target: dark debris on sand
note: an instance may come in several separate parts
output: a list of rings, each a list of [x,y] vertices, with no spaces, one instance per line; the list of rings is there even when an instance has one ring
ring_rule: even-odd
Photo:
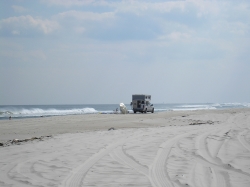
[[[194,121],[188,125],[196,125],[209,124],[211,125],[215,123],[214,122],[209,120],[207,121],[195,120],[197,121]]]
[[[0,146],[4,147],[12,145],[20,145],[22,143],[33,141],[35,140],[40,141],[41,141],[46,138],[50,138],[53,136],[51,135],[48,136],[34,137],[27,139],[19,140],[21,139],[16,139],[10,140],[4,143],[0,143]]]

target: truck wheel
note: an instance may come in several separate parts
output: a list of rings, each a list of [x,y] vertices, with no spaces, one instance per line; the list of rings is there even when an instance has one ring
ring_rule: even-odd
[[[152,113],[154,113],[154,107],[152,110]]]
[[[145,113],[147,113],[147,109],[146,108]]]
[[[135,113],[136,113],[135,109],[134,112]]]

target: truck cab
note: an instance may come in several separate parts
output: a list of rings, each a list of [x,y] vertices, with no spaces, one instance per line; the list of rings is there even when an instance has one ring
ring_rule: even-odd
[[[151,95],[141,94],[135,94],[131,96],[133,97],[132,98],[131,107],[135,114],[137,112],[145,113],[150,112],[154,113],[154,108],[153,104],[150,103],[151,99]]]

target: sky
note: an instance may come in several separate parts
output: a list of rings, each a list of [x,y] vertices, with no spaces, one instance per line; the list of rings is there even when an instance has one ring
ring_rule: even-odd
[[[64,104],[116,104],[121,102],[130,103],[133,94],[152,94],[152,103],[207,103],[250,102],[250,1],[232,0],[164,0],[32,0],[0,0],[0,105]]]

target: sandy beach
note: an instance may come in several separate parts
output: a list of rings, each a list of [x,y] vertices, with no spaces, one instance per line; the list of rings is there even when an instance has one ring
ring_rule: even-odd
[[[250,187],[250,109],[230,109],[226,110],[172,111],[167,112],[142,114],[96,114],[50,117],[4,120],[0,120],[0,142],[6,146],[0,146],[0,187],[57,186],[63,187],[102,186],[112,187],[125,186],[182,187],[186,186],[199,187]],[[20,139],[12,144],[13,139]],[[25,142],[18,142],[26,139],[30,140]]]

